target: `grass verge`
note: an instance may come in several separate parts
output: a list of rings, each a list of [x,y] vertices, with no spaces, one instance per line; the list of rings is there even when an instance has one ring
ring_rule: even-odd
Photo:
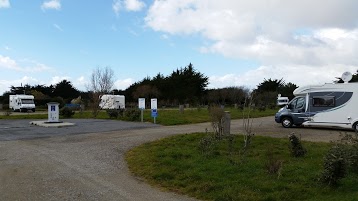
[[[192,124],[195,123],[209,122],[211,121],[208,109],[187,109],[182,113],[175,109],[158,109],[158,116],[155,123],[167,126],[172,125]],[[38,114],[28,113],[27,114],[4,116],[6,115],[0,115],[0,119],[47,119],[49,115],[45,114]],[[269,109],[262,111],[254,110],[251,114],[251,118],[259,117],[270,116],[274,115],[278,110]],[[80,119],[86,119],[93,118],[91,111],[87,111],[79,112],[77,110],[73,118]],[[224,109],[230,112],[232,119],[237,119],[242,118],[242,110],[238,109],[230,108]],[[153,118],[151,116],[151,110],[144,110],[144,121],[149,122],[153,122]],[[110,119],[106,111],[102,109],[96,118],[99,119]],[[120,117],[118,120],[122,120]]]
[[[198,149],[200,140],[207,134],[186,134],[172,137],[144,144],[127,152],[126,157],[130,171],[136,176],[143,178],[151,184],[167,190],[189,195],[204,200],[320,200],[356,200],[358,196],[358,175],[352,174],[342,180],[339,187],[333,189],[316,181],[322,170],[323,157],[331,145],[327,143],[303,142],[303,146],[308,150],[307,155],[302,158],[292,158],[288,146],[288,139],[282,139],[256,136],[244,158],[240,158],[239,151],[243,141],[243,136],[235,136],[232,152],[229,148],[227,139],[220,141],[214,145],[209,155],[205,155]],[[268,159],[268,153],[272,153],[274,158],[282,161],[282,167],[279,175],[268,173],[266,166]]]

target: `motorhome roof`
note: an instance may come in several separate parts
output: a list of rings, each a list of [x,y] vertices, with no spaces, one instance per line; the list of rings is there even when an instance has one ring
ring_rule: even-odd
[[[358,83],[336,83],[338,84],[332,83],[326,83],[328,84],[318,85],[310,85],[302,87],[300,87],[294,90],[293,93],[295,96],[304,95],[308,93],[316,92],[335,91],[344,91],[357,92],[358,90]]]

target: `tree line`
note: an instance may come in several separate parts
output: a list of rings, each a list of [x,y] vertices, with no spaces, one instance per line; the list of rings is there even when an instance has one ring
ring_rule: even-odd
[[[27,84],[23,86],[11,86],[9,91],[0,96],[0,103],[8,104],[8,98],[10,94],[34,94],[36,105],[46,105],[46,103],[54,101],[58,102],[62,105],[79,99],[81,103],[87,105],[98,105],[99,97],[102,94],[126,95],[126,104],[130,107],[135,107],[139,98],[145,98],[148,100],[152,98],[157,98],[160,106],[174,107],[180,104],[203,105],[209,105],[213,104],[218,105],[243,105],[248,97],[253,97],[254,104],[258,106],[268,107],[275,106],[277,95],[285,96],[293,99],[293,91],[299,86],[290,82],[286,83],[283,79],[264,79],[255,89],[251,90],[243,86],[233,86],[215,89],[207,89],[208,81],[208,77],[197,71],[191,63],[188,66],[174,70],[169,75],[165,76],[159,73],[153,77],[147,77],[139,81],[134,83],[124,90],[113,89],[114,80],[113,75],[113,71],[110,67],[102,68],[98,68],[93,71],[87,91],[81,91],[75,88],[71,82],[67,80],[63,80],[56,84],[48,86],[42,85],[36,85],[32,86]],[[354,73],[351,82],[358,82],[358,73]],[[342,82],[339,78],[335,82]]]

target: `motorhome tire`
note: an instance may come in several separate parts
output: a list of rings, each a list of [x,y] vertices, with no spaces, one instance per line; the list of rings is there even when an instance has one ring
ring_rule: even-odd
[[[354,131],[358,133],[358,122],[355,122],[353,125],[353,127]]]
[[[285,128],[289,128],[292,127],[293,123],[292,119],[289,117],[284,117],[281,122],[283,127]]]

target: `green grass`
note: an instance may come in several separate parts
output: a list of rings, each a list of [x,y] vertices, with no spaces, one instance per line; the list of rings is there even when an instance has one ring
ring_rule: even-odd
[[[156,119],[156,123],[167,126],[172,125],[178,125],[196,123],[211,122],[210,115],[208,109],[187,109],[182,113],[179,112],[179,110],[171,109],[173,110],[163,109],[158,109],[158,116]],[[278,111],[275,109],[268,109],[264,111],[255,110],[251,112],[251,117],[254,118],[274,115]],[[233,108],[225,108],[225,111],[229,111],[231,115],[231,119],[240,119],[243,115],[242,110]],[[144,120],[148,122],[153,122],[153,118],[151,116],[151,111],[147,109],[144,113]]]
[[[184,113],[180,113],[178,109],[158,109],[158,116],[155,123],[167,126],[172,125],[177,125],[197,123],[207,122],[211,121],[208,109],[185,109]],[[45,114],[33,114],[29,113],[24,115],[9,115],[11,116],[0,115],[0,119],[47,119],[49,115]],[[254,110],[251,114],[252,118],[258,117],[271,116],[275,114],[277,110],[268,109],[263,111]],[[93,118],[91,111],[85,111],[81,113],[77,111],[73,117],[73,118],[80,119],[86,119]],[[230,112],[232,119],[237,119],[242,118],[242,110],[231,108],[226,108],[225,110]],[[151,116],[151,110],[144,110],[144,121],[149,122],[153,122],[153,118]],[[110,119],[106,112],[102,109],[96,118],[99,119]],[[61,117],[60,115],[60,119],[64,119]]]
[[[285,200],[325,200],[358,200],[358,175],[352,174],[342,180],[338,188],[332,188],[324,185],[317,181],[322,169],[323,157],[331,145],[326,143],[303,142],[303,146],[309,151],[304,158],[291,158],[288,147],[288,139],[283,139],[255,136],[247,154],[240,161],[239,151],[243,141],[243,136],[236,136],[234,140],[234,152],[228,154],[228,140],[223,140],[216,144],[209,155],[203,155],[198,148],[199,142],[206,134],[187,134],[172,137],[149,143],[144,144],[127,152],[126,157],[130,171],[135,175],[143,178],[152,185],[171,191],[189,195],[204,200]],[[283,161],[281,176],[269,174],[265,168],[265,164],[267,160],[267,155],[269,148],[276,158]]]

